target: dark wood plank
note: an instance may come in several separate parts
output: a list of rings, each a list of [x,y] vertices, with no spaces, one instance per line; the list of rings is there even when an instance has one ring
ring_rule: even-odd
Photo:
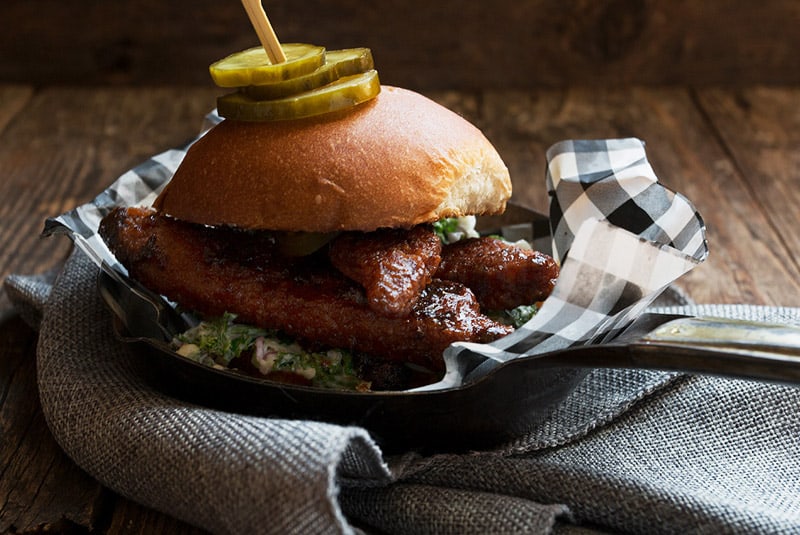
[[[5,294],[0,295],[0,412],[0,531],[24,531],[59,526],[66,529],[70,526],[91,525],[102,488],[65,456],[48,431],[39,403],[35,372],[35,352],[36,334],[17,317],[12,316]],[[13,212],[20,192],[9,187],[12,163],[0,158],[0,167],[3,171],[2,184],[4,202],[2,212],[3,246],[0,253],[3,260],[3,277],[15,267],[24,265],[33,266],[14,247],[14,230],[25,214]],[[25,110],[33,95],[32,88],[1,86],[0,91],[0,133],[14,129],[13,125],[25,120]],[[3,145],[9,142],[8,135],[3,135]]]
[[[282,41],[313,42],[331,47],[371,46],[385,82],[423,89],[520,89],[574,85],[800,83],[800,34],[796,30],[800,17],[795,0],[763,0],[759,2],[730,2],[725,0],[650,2],[644,0],[578,1],[547,0],[476,2],[409,0],[386,0],[379,2],[343,1],[272,2],[266,7]],[[209,84],[206,66],[220,57],[258,42],[239,2],[207,0],[161,2],[157,0],[118,0],[110,3],[91,0],[6,0],[0,4],[0,20],[8,21],[0,38],[0,80],[45,83],[92,84]]]
[[[17,86],[9,85],[0,85],[0,134],[9,122],[18,115],[20,111],[31,98],[33,94],[33,87],[26,85],[21,85]]]
[[[783,238],[776,233],[772,221],[755,206],[749,178],[742,173],[706,118],[694,104],[692,94],[684,89],[629,88],[616,90],[575,89],[566,92],[548,91],[490,93],[484,98],[483,118],[493,118],[486,131],[508,162],[515,185],[515,196],[525,204],[541,210],[547,206],[543,177],[545,149],[560,139],[581,138],[638,137],[646,141],[649,158],[662,183],[692,199],[705,218],[712,253],[708,261],[680,281],[698,302],[733,302],[763,304],[795,304],[800,302],[800,272]],[[789,174],[791,168],[791,160],[780,160]],[[794,105],[800,106],[795,94]]]
[[[732,163],[740,174],[745,177],[754,198],[758,201],[757,208],[764,213],[782,239],[787,261],[797,267],[800,263],[800,234],[797,230],[800,222],[800,88],[755,87],[732,91],[710,89],[699,91],[698,99],[700,104],[714,126],[720,138],[730,152]],[[788,294],[785,304],[798,305],[796,296]]]
[[[15,228],[17,232],[7,232],[0,234],[0,277],[10,273],[42,271],[59,263],[70,247],[66,240],[39,238],[45,220],[91,199],[125,170],[152,155],[182,143],[199,131],[204,114],[214,106],[213,92],[205,90],[194,91],[195,98],[184,90],[94,91],[69,89],[40,91],[24,108],[24,120],[12,121],[6,128],[0,148],[0,165],[4,172],[0,186],[0,198],[15,200],[0,204],[0,224],[6,228]]]
[[[22,532],[54,525],[91,526],[101,502],[102,488],[66,457],[49,432],[39,405],[36,382],[34,353],[35,335],[18,317],[0,321],[0,437],[0,533],[15,530]]]
[[[11,272],[36,273],[57,264],[70,247],[67,239],[39,239],[44,219],[90,199],[128,168],[153,154],[182,143],[199,130],[203,116],[214,104],[209,90],[109,90],[95,91],[82,89],[44,90],[32,96],[30,91],[2,87],[0,94],[15,97],[0,101],[0,118],[8,118],[0,145],[0,167],[3,171],[0,189],[0,230],[0,272],[3,278]],[[128,519],[114,515],[105,508],[115,503],[112,496],[69,460],[54,441],[41,414],[35,375],[35,334],[11,313],[5,293],[0,323],[0,371],[2,426],[0,445],[0,531],[37,529],[56,532],[91,528],[113,517],[123,527]],[[150,521],[135,519],[145,532],[171,532],[178,523],[167,522],[163,531],[146,529]]]
[[[150,535],[160,533],[172,535],[202,535],[208,532],[177,520],[169,516],[137,504],[129,500],[119,499],[113,513],[113,517],[106,531],[106,535]]]
[[[776,233],[796,214],[797,152],[799,93],[793,90],[705,90],[698,93],[683,89],[627,88],[596,90],[585,88],[569,90],[429,92],[432,97],[476,122],[496,145],[512,171],[516,201],[545,211],[544,152],[555,141],[570,138],[637,136],[647,141],[649,158],[664,183],[692,198],[707,219],[713,257],[681,282],[700,302],[735,302],[777,304],[798,304],[800,273],[795,255],[798,232]],[[0,273],[39,271],[56,264],[69,246],[64,240],[38,239],[43,219],[89,199],[119,174],[146,157],[181,143],[197,131],[204,113],[213,106],[214,89],[132,89],[61,88],[33,92],[29,87],[0,87],[0,170],[0,196],[9,201],[0,205]],[[0,529],[65,531],[91,528],[112,533],[199,533],[195,528],[116,496],[101,487],[67,459],[49,435],[37,401],[34,361],[35,333],[7,313],[0,322],[0,383],[2,387],[0,459]]]

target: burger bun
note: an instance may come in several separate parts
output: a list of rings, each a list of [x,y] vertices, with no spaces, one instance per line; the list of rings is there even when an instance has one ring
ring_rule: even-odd
[[[155,207],[167,215],[185,221],[214,226],[226,225],[247,229],[316,232],[352,230],[371,231],[380,228],[406,228],[448,217],[502,213],[511,194],[509,173],[499,154],[479,129],[455,113],[414,91],[384,86],[377,98],[346,111],[289,121],[251,122],[224,120],[201,137],[190,148],[174,176],[156,200]]]

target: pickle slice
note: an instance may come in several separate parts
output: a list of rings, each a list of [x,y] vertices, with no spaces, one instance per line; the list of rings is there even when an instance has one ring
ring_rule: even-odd
[[[330,84],[299,94],[275,100],[255,100],[240,92],[230,93],[217,98],[218,114],[228,119],[246,121],[266,121],[296,119],[318,115],[348,108],[371,99],[380,93],[380,84],[377,71],[370,70],[364,73],[344,77]]]
[[[374,63],[370,48],[351,48],[331,51],[326,57],[326,62],[335,65],[338,74],[341,77],[354,75],[365,72],[374,68]]]
[[[325,47],[295,43],[289,43],[281,45],[287,60],[281,63],[272,64],[265,50],[261,47],[255,47],[232,54],[212,64],[209,68],[211,76],[215,83],[221,87],[237,87],[262,84],[273,83],[306,75],[314,71],[325,63]]]
[[[374,68],[374,64],[370,48],[354,48],[326,52],[325,64],[310,74],[275,83],[245,86],[240,89],[248,97],[258,100],[266,100],[286,97],[314,89],[333,82],[342,77],[362,73]]]

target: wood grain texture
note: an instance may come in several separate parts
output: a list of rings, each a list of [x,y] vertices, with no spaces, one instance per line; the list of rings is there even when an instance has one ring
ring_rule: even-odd
[[[544,212],[548,206],[544,180],[545,150],[561,139],[636,136],[646,141],[649,160],[665,185],[687,195],[705,216],[711,248],[710,260],[680,281],[696,301],[800,306],[800,268],[798,264],[798,183],[800,179],[800,89],[759,87],[740,88],[637,87],[516,90],[428,91],[429,96],[469,118],[484,130],[510,167],[517,201]],[[60,262],[70,245],[64,239],[39,239],[43,219],[90,199],[121,173],[151,155],[183,143],[196,132],[217,91],[211,87],[183,88],[46,87],[36,91],[32,86],[0,85],[0,240],[0,274],[41,271]],[[117,496],[90,478],[61,452],[42,419],[35,382],[35,333],[13,314],[6,297],[0,295],[0,324],[0,531],[14,529],[21,532],[200,533],[197,529]]]
[[[181,535],[204,535],[205,531],[182,522],[162,513],[142,506],[124,498],[119,498],[114,509],[110,523],[105,531],[106,535],[143,535],[160,534]]]
[[[100,90],[63,89],[38,91],[0,86],[0,119],[8,118],[0,134],[0,242],[0,275],[41,272],[61,262],[71,246],[66,238],[39,238],[45,219],[91,199],[122,172],[153,154],[183,143],[198,132],[204,115],[214,104],[209,90]],[[35,375],[35,333],[12,315],[6,294],[1,293],[0,298],[0,368],[2,422],[0,460],[0,533],[10,530],[27,531],[46,527],[53,532],[102,524],[109,493],[65,457],[48,430],[40,410]]]
[[[0,475],[0,532],[30,530],[42,526],[60,523],[64,525],[92,525],[101,503],[102,487],[67,458],[56,443],[46,426],[38,401],[34,361],[35,334],[16,317],[0,323],[0,425]]]
[[[685,89],[657,89],[630,88],[615,90],[576,89],[564,92],[489,93],[484,98],[484,116],[495,118],[485,131],[505,157],[511,171],[516,200],[541,211],[546,209],[547,201],[543,178],[544,154],[549,146],[562,139],[636,137],[646,141],[649,158],[662,183],[692,199],[705,218],[712,253],[708,262],[681,280],[697,301],[704,302],[739,302],[788,305],[800,303],[800,272],[785,238],[776,234],[772,211],[753,204],[750,178],[758,175],[749,172],[746,177],[731,156],[735,154],[751,154],[744,142],[732,147],[717,135],[716,128],[696,105],[693,93]],[[798,181],[798,168],[792,168],[790,158],[780,158],[787,182]],[[788,156],[795,150],[788,137],[783,137],[787,142],[783,149]],[[752,165],[765,169],[774,163],[763,161]],[[771,101],[764,96],[767,109]],[[750,162],[754,158],[742,155]]]
[[[717,133],[722,143],[728,148],[732,165],[745,178],[758,207],[766,216],[781,237],[788,255],[787,259],[796,267],[800,264],[800,233],[795,231],[800,223],[800,106],[800,88],[766,87],[762,86],[731,91],[708,89],[699,92],[698,101]]]
[[[312,42],[332,48],[370,46],[386,83],[421,89],[522,89],[575,85],[704,84],[800,83],[800,31],[800,4],[793,0],[764,0],[760,2],[672,0],[575,0],[568,2],[549,0],[474,2],[412,0],[371,2],[355,0],[293,2],[282,0],[267,3],[268,14],[282,42]],[[0,20],[9,21],[0,35],[0,81],[79,84],[210,84],[206,68],[214,60],[259,42],[239,1],[210,0],[116,0],[110,3],[93,0],[6,0],[0,4]]]
[[[14,199],[0,204],[0,227],[15,228],[16,232],[4,232],[0,237],[0,274],[4,277],[13,271],[27,272],[44,271],[59,262],[68,251],[67,240],[39,238],[45,219],[59,214],[91,199],[120,174],[149,156],[185,142],[199,130],[204,114],[214,106],[212,92],[204,90],[194,91],[198,98],[186,98],[186,91],[173,89],[130,91],[115,89],[95,91],[65,89],[39,91],[5,128],[0,153],[2,176],[0,183],[0,199]]]
[[[33,95],[33,88],[27,85],[13,86],[9,85],[0,86],[0,134],[4,130],[7,125],[19,112],[23,108]]]

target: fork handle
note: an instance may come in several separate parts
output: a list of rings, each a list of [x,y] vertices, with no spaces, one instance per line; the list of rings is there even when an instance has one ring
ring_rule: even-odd
[[[655,329],[628,347],[628,356],[634,367],[682,371],[800,385],[800,327],[786,325],[707,317],[690,317],[671,321]]]

